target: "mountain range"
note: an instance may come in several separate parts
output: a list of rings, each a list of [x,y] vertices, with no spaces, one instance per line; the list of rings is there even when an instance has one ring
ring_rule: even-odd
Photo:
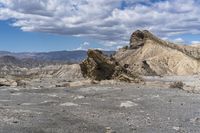
[[[29,60],[41,62],[47,62],[64,63],[78,63],[85,59],[87,56],[87,51],[84,51],[81,50],[77,51],[61,51],[43,52],[28,52],[16,53],[4,51],[0,51],[0,60],[3,60],[4,56],[6,60],[7,59],[12,59],[7,57],[13,57],[19,60],[27,61]],[[103,51],[105,54],[110,55],[114,53],[116,51]]]

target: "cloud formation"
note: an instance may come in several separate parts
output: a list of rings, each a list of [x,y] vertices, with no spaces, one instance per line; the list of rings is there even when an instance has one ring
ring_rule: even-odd
[[[75,49],[76,50],[86,50],[90,48],[90,43],[88,42],[83,42],[83,43],[79,45],[81,46]]]
[[[192,44],[200,44],[200,41],[192,41]]]
[[[175,43],[180,44],[184,44],[186,42],[181,38],[177,38],[172,41]]]
[[[162,37],[167,37],[175,35],[188,33],[193,34],[200,34],[200,8],[199,10],[200,3],[196,0],[183,1],[181,0],[161,0],[152,2],[151,0],[75,0],[34,0],[30,1],[26,0],[0,0],[0,20],[5,20],[12,19],[13,23],[13,26],[21,28],[21,30],[31,32],[42,32],[75,36],[80,36],[92,38],[99,40],[103,45],[111,47],[117,47],[120,45],[128,43],[129,37],[132,32],[137,29],[146,29],[151,31]]]

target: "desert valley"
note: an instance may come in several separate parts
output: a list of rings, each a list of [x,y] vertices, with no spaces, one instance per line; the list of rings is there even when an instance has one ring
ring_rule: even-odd
[[[0,71],[1,75],[0,82],[0,132],[5,133],[67,133],[97,133],[155,133],[159,132],[166,133],[187,133],[191,132],[198,133],[200,130],[200,75],[200,49],[196,46],[180,45],[162,40],[146,30],[141,31],[137,30],[130,36],[130,44],[116,51],[105,51],[95,50],[67,52],[67,51],[47,53],[20,53],[0,52]]]

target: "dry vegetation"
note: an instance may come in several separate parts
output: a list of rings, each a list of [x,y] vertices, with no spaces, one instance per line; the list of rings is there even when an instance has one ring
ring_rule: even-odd
[[[176,88],[183,89],[184,85],[185,84],[181,81],[176,81],[170,84],[170,88]]]

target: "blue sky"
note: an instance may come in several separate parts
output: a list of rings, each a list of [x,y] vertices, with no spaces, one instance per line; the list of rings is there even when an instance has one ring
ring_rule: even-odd
[[[48,51],[71,50],[86,50],[89,48],[96,48],[108,50],[114,50],[120,47],[128,44],[129,38],[132,32],[138,29],[144,30],[145,29],[149,30],[158,36],[164,39],[183,44],[200,44],[200,2],[196,0],[185,1],[181,0],[75,0],[36,0],[32,1],[22,0],[17,0],[13,1],[7,0],[0,0],[0,50],[16,52],[23,52],[27,51],[29,52]]]
[[[76,48],[78,48],[86,42],[90,42],[94,44],[92,47],[97,46],[98,46],[98,43],[93,40],[86,38],[69,36],[53,34],[49,33],[31,32],[25,32],[16,27],[14,27],[10,26],[11,22],[9,21],[0,21],[0,32],[1,38],[0,47],[0,51],[22,52],[32,52],[51,51],[71,50],[80,50]]]

